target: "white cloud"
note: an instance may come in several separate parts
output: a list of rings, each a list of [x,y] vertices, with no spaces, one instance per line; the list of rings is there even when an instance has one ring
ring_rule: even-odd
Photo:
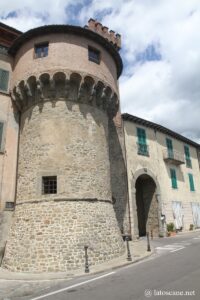
[[[199,37],[200,19],[200,0],[194,0],[100,0],[80,0],[76,1],[70,0],[41,0],[40,3],[34,0],[18,1],[7,0],[1,3],[0,12],[0,20],[19,29],[24,30],[45,24],[56,23],[66,23],[73,19],[76,24],[84,25],[90,17],[97,18],[105,25],[122,34],[122,54],[125,64],[124,73],[120,80],[122,110],[151,120],[162,124],[174,130],[200,141],[200,120],[199,116],[200,106],[200,41]],[[136,61],[139,53],[144,52],[149,45],[154,45],[157,51],[162,56],[160,61]],[[86,4],[75,11],[70,10],[71,5],[76,6]],[[8,14],[15,11],[15,16]]]

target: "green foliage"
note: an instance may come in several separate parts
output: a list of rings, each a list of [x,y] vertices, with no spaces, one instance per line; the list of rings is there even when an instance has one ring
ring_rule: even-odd
[[[175,227],[173,222],[169,223],[167,225],[167,231],[170,232],[174,232],[175,231]]]

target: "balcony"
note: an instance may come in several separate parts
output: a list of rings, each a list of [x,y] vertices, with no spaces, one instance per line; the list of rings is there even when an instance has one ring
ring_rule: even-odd
[[[175,165],[180,165],[185,163],[184,155],[177,151],[168,151],[166,148],[163,153],[163,157],[164,161]]]
[[[137,143],[138,150],[137,154],[138,152],[138,155],[149,156],[149,152],[148,145],[140,143]]]

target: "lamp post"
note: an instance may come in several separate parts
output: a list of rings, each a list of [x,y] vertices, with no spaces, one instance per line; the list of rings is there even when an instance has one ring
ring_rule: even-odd
[[[84,246],[85,254],[85,273],[89,273],[89,267],[88,258],[88,254],[87,249],[88,251],[88,246],[86,245]]]

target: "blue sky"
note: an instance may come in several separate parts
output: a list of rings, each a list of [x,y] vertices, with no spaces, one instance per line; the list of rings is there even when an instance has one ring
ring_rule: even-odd
[[[121,53],[124,63],[124,72],[120,79],[121,108],[123,112],[127,112],[161,124],[174,130],[200,143],[200,120],[199,116],[200,106],[200,41],[199,37],[200,19],[200,0],[104,0],[40,0],[39,5],[37,1],[33,0],[19,1],[8,0],[2,2],[0,6],[0,21],[23,31],[46,24],[70,24],[84,26],[90,17],[97,19],[105,25],[122,35],[122,48]]]

